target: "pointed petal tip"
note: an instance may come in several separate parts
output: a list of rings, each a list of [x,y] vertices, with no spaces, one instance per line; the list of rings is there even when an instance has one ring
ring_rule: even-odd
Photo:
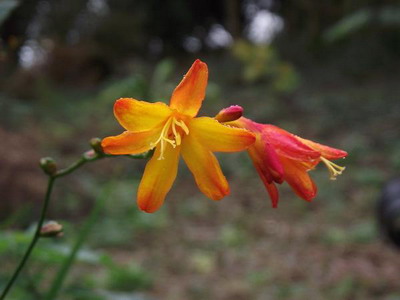
[[[335,160],[347,157],[348,156],[348,152],[345,151],[340,149],[332,148],[327,146],[326,145],[322,151],[321,149],[321,156],[329,160]]]
[[[207,64],[201,60],[200,59],[196,59],[193,64],[194,65],[201,65],[206,67],[207,69]]]
[[[338,160],[340,158],[344,158],[348,156],[348,152],[343,150],[337,149]]]
[[[103,139],[101,143],[102,148],[105,153],[114,155],[137,154],[144,153],[152,148],[151,144],[152,145],[158,137],[157,133],[161,131],[161,128],[157,128],[148,131],[134,132],[126,131],[119,135],[115,136],[110,136]]]
[[[129,111],[131,107],[132,103],[137,102],[144,102],[142,101],[131,98],[120,98],[115,101],[113,109],[114,109],[114,114],[118,114],[117,115],[122,111]]]
[[[191,70],[194,74],[198,74],[196,73],[201,72],[207,75],[208,75],[208,65],[204,62],[199,59],[196,59],[189,70],[190,72]]]
[[[200,108],[205,95],[208,79],[208,69],[207,64],[200,60],[196,60],[192,65],[182,80],[175,89],[171,97],[170,102],[170,108],[175,109],[181,113],[188,116],[193,117],[197,114]]]
[[[160,207],[161,206],[151,206],[147,204],[149,203],[141,202],[143,203],[138,203],[138,206],[140,210],[146,213],[153,213],[157,211]]]
[[[229,185],[224,189],[220,189],[220,194],[214,194],[211,196],[210,194],[210,198],[215,201],[219,201],[223,199],[226,196],[230,195],[230,189]]]
[[[347,156],[348,154],[346,151],[328,146],[309,140],[302,138],[296,136],[300,141],[308,146],[313,149],[321,153],[321,156],[329,160],[333,160],[343,158]]]
[[[312,201],[317,195],[317,188],[315,184],[313,182],[313,189],[309,190],[305,190],[299,191],[298,195],[304,200],[308,202],[312,202]]]
[[[140,209],[148,213],[152,213],[159,209],[163,205],[166,195],[170,190],[176,178],[179,160],[179,153],[178,149],[171,146],[166,146],[164,153],[164,159],[160,160],[158,159],[161,151],[160,147],[157,147],[153,156],[147,164],[137,191],[137,203]]]

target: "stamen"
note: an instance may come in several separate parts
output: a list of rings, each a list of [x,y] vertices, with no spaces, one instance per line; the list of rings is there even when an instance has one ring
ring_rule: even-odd
[[[181,135],[178,131],[176,127],[177,126],[179,126],[187,135],[189,132],[189,130],[185,123],[182,120],[178,121],[173,117],[168,119],[163,128],[158,139],[154,142],[153,142],[149,145],[153,148],[157,146],[157,144],[160,144],[160,155],[157,160],[161,160],[164,159],[164,153],[166,145],[166,143],[168,143],[174,148],[180,145],[182,140],[182,136]],[[173,138],[169,138],[170,130],[171,126],[172,128]]]
[[[161,132],[159,137],[156,142],[152,143],[151,142],[151,147],[155,148],[154,147],[159,143],[160,143],[160,155],[158,159],[159,160],[165,159],[164,158],[165,142],[169,142],[174,148],[174,143],[173,141],[168,139],[165,137],[168,133],[168,130],[171,124],[171,119],[168,119],[168,120],[165,124]]]
[[[181,137],[179,133],[177,131],[175,127],[176,123],[176,121],[174,117],[174,121],[172,125],[173,134],[174,134],[176,140],[176,144],[179,146],[181,143]]]
[[[185,123],[182,120],[178,121],[174,118],[174,124],[175,124],[180,127],[182,128],[182,129],[185,133],[187,135],[189,134],[189,130]]]
[[[330,179],[332,180],[336,180],[336,176],[341,175],[342,173],[345,169],[345,167],[340,166],[336,164],[321,156],[321,160],[327,167],[330,174]]]

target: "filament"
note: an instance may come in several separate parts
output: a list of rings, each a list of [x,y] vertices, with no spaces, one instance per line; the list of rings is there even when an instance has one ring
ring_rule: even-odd
[[[330,174],[330,179],[335,181],[337,176],[342,174],[342,173],[345,169],[345,167],[340,166],[336,164],[321,156],[321,160],[327,167]]]
[[[186,135],[189,134],[189,130],[185,123],[181,120],[177,121],[175,117],[171,117],[165,124],[161,132],[159,138],[155,142],[151,143],[151,147],[153,148],[160,144],[160,157],[159,155],[158,160],[164,159],[164,154],[166,147],[166,143],[168,143],[174,148],[180,145],[182,141],[182,136],[177,127],[181,128]],[[172,129],[172,139],[170,136],[170,129]]]

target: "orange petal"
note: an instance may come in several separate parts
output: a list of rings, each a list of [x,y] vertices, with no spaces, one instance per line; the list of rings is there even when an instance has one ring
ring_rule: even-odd
[[[298,137],[276,126],[272,125],[263,125],[263,136],[275,149],[278,153],[286,157],[294,160],[305,161],[311,161],[319,158],[321,154],[308,146],[302,143]]]
[[[115,102],[114,109],[114,114],[117,119],[122,126],[127,130],[132,131],[146,131],[151,129],[167,119],[171,115],[172,111],[165,103],[159,102],[153,103],[142,101],[137,100],[129,98],[121,98]]]
[[[285,179],[292,188],[295,193],[300,197],[307,201],[311,201],[315,197],[317,193],[317,188],[315,184],[307,172],[305,166],[300,162],[293,160],[287,159],[289,158],[279,157],[283,165],[285,174]]]
[[[173,148],[171,145],[167,144],[164,153],[164,159],[159,160],[160,154],[160,147],[157,147],[153,156],[147,164],[137,192],[137,202],[140,209],[149,213],[155,212],[163,203],[166,195],[171,188],[176,177],[177,173],[179,158],[179,147]]]
[[[106,137],[102,141],[102,147],[104,152],[108,154],[118,155],[129,154],[137,154],[145,152],[153,148],[153,144],[157,141],[162,129],[162,125],[157,127],[151,130],[139,132],[134,132],[126,131],[121,134],[117,136]]]
[[[222,172],[218,161],[211,151],[202,146],[191,133],[184,138],[182,145],[182,156],[188,167],[192,173],[199,188],[208,198],[215,200],[219,200],[230,193],[228,182]]]
[[[191,67],[180,83],[175,89],[172,95],[170,102],[170,107],[177,110],[181,113],[192,117],[196,116],[204,98],[207,85],[208,75],[208,68],[206,64],[199,60],[196,60]]]
[[[266,188],[268,192],[271,199],[273,209],[278,207],[279,197],[279,193],[277,188],[274,182],[269,184],[263,181]]]
[[[248,152],[252,160],[254,165],[262,180],[266,180],[268,183],[272,183],[274,181],[278,183],[283,183],[283,173],[284,175],[283,167],[274,149],[267,143],[263,140],[258,137],[255,144],[249,147]]]
[[[246,130],[223,125],[213,118],[206,117],[194,118],[190,123],[189,129],[190,135],[193,135],[197,139],[200,144],[213,152],[231,152],[242,151],[255,142],[255,138],[254,134]]]
[[[311,148],[315,150],[320,152],[323,157],[329,160],[332,160],[342,158],[347,156],[347,152],[339,149],[332,148],[328,146],[324,145],[305,139],[298,137],[299,140],[306,145]]]
[[[253,159],[253,162],[258,173],[263,183],[266,188],[269,195],[272,203],[272,207],[275,208],[277,207],[279,199],[279,193],[274,182],[272,182],[271,175],[268,169],[262,168],[261,169],[259,164],[258,166]],[[252,156],[249,151],[250,156],[252,157]]]

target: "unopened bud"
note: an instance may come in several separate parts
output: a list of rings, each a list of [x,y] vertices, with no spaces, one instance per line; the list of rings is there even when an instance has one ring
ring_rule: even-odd
[[[40,159],[40,166],[46,174],[51,175],[55,175],[57,171],[57,166],[55,162],[52,158],[48,157],[45,157]]]
[[[101,143],[101,139],[99,138],[92,138],[90,141],[90,145],[94,151],[98,154],[104,154],[103,147],[102,149]]]
[[[86,160],[92,160],[96,158],[97,157],[97,153],[93,150],[89,150],[85,152],[84,151],[83,155]]]
[[[55,221],[50,221],[41,228],[40,235],[42,237],[59,237],[63,236],[63,226],[57,222]]]
[[[227,108],[222,109],[215,117],[215,119],[222,123],[227,122],[234,121],[238,119],[242,116],[243,112],[243,108],[242,107],[237,105],[234,105]]]

